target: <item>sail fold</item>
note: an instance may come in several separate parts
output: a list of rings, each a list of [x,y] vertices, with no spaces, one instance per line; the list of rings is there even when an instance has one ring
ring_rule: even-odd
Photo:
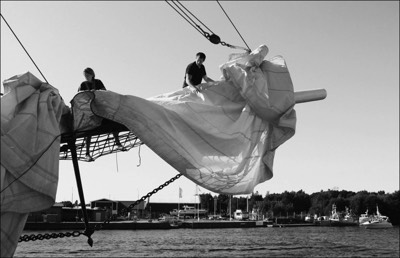
[[[110,91],[95,91],[89,109],[96,115],[123,124],[139,137],[147,146],[178,171],[200,186],[217,193],[232,194],[250,194],[256,185],[272,178],[274,155],[277,147],[293,136],[295,132],[296,119],[293,85],[283,57],[278,56],[268,60],[264,60],[269,50],[264,44],[251,53],[237,56],[220,66],[222,77],[218,82],[200,84],[201,93],[193,93],[187,88],[145,99],[129,95],[123,95]]]
[[[0,205],[1,213],[1,257],[11,257],[14,252],[29,212],[39,211],[51,207],[55,200],[58,182],[58,178],[60,139],[60,123],[63,112],[69,112],[69,108],[65,105],[57,89],[39,80],[29,72],[15,76],[3,82],[5,94],[1,99],[1,201]]]

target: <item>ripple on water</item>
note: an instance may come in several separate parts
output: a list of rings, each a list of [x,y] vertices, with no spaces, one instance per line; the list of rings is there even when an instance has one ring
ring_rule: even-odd
[[[389,229],[372,231],[357,227],[297,227],[295,228],[260,228],[226,229],[184,229],[162,230],[112,230],[95,232],[92,237],[94,241],[93,247],[88,246],[86,237],[56,239],[19,243],[14,257],[144,257],[148,256],[157,257],[239,257],[248,256],[253,257],[257,256],[282,257],[292,256],[299,257],[343,257],[360,256],[369,257],[373,256],[380,257],[399,257],[399,226]]]

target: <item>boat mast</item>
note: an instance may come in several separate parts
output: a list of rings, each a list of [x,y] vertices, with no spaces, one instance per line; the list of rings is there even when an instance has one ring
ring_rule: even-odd
[[[196,183],[196,194],[198,197],[198,205],[197,209],[198,221],[200,221],[199,214],[200,202],[200,198],[198,192],[199,188],[198,190],[198,186]]]

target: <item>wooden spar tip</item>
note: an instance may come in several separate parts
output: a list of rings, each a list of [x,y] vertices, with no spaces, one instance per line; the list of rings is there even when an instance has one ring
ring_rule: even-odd
[[[324,89],[317,89],[313,90],[310,90],[294,92],[294,96],[295,102],[296,104],[301,103],[309,102],[314,101],[321,100],[325,99],[327,95],[327,91]]]

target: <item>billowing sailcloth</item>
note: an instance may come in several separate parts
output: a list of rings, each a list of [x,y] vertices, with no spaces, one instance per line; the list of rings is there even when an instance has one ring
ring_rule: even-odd
[[[250,54],[232,55],[231,59],[220,67],[222,74],[221,80],[213,83],[199,85],[201,92],[197,94],[185,88],[169,93],[146,99],[128,95],[123,95],[110,91],[97,91],[91,94],[84,92],[77,95],[72,103],[85,103],[81,105],[72,105],[72,112],[78,120],[73,122],[75,130],[86,130],[100,125],[101,119],[106,118],[122,124],[135,134],[150,148],[174,168],[199,185],[213,192],[229,194],[250,194],[256,185],[271,178],[273,174],[273,162],[276,149],[295,134],[296,116],[293,107],[295,103],[292,81],[283,58],[278,56],[264,61],[269,49],[264,44]],[[29,72],[4,81],[5,94],[1,99],[1,256],[12,256],[16,248],[19,236],[23,229],[28,213],[49,208],[54,203],[58,181],[58,166],[60,135],[64,131],[62,115],[70,111],[63,101],[56,88],[41,82]],[[86,102],[91,108],[84,108]]]
[[[43,83],[30,73],[28,72],[4,81],[5,94],[1,99],[1,225],[1,257],[12,257],[29,213],[46,209],[54,205],[58,182],[60,139],[60,122],[63,113],[70,110],[64,103],[57,89],[46,83]]]
[[[294,135],[296,122],[294,93],[291,78],[283,58],[279,56],[264,61],[269,49],[264,44],[249,54],[233,55],[230,61],[220,66],[222,77],[220,81],[198,85],[202,91],[197,94],[191,92],[188,88],[146,99],[128,95],[123,95],[109,91],[96,91],[91,102],[91,108],[86,109],[89,117],[96,115],[123,124],[139,137],[145,144],[178,171],[199,185],[213,192],[229,194],[250,194],[256,185],[273,177],[273,161],[276,148]],[[73,107],[75,117],[82,117],[81,110]],[[83,123],[75,128],[88,126]],[[79,103],[79,95],[75,100]],[[84,93],[81,98],[87,98]]]

